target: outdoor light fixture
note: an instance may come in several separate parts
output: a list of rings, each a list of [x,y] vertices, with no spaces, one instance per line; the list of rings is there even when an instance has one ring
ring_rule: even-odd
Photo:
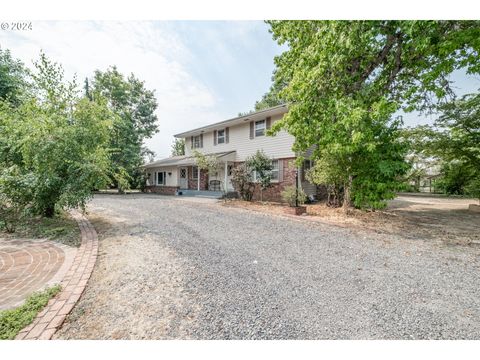
[[[168,172],[168,175],[171,176],[172,174],[172,172]]]

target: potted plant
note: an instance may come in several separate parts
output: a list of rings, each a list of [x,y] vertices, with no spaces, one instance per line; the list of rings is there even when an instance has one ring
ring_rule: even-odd
[[[306,202],[307,197],[305,193],[302,189],[298,189],[294,186],[288,186],[282,191],[281,195],[283,200],[288,203],[289,207],[286,209],[287,213],[297,215],[301,215],[306,213],[306,206],[302,205]]]

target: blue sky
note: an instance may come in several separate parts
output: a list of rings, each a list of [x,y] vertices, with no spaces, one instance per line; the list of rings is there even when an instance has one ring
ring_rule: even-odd
[[[63,64],[67,78],[76,74],[81,83],[86,76],[91,76],[96,69],[104,70],[111,65],[117,65],[120,71],[126,74],[133,72],[136,76],[145,81],[148,88],[155,89],[159,105],[157,112],[160,132],[145,143],[161,158],[169,155],[173,134],[206,124],[233,117],[242,112],[252,109],[254,104],[270,87],[274,56],[281,53],[285,48],[280,48],[272,39],[266,24],[260,21],[147,21],[127,22],[44,21],[33,23],[33,30],[21,32],[0,31],[0,47],[10,49],[14,55],[30,66],[42,50],[53,60]],[[459,94],[476,91],[480,88],[480,80],[458,72],[453,75]],[[405,125],[414,125],[434,120],[414,113],[404,115]]]

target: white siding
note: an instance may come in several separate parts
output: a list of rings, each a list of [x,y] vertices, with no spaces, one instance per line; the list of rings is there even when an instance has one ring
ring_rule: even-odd
[[[206,154],[236,150],[236,156],[235,161],[244,161],[249,156],[253,154],[258,150],[262,150],[270,157],[275,159],[295,157],[292,147],[294,142],[294,137],[282,130],[275,136],[262,136],[254,139],[250,139],[250,125],[248,120],[243,124],[229,127],[229,144],[220,144],[214,145],[213,131],[207,132],[203,134],[203,147],[196,150]],[[190,138],[185,138],[186,155],[190,156],[192,153]],[[279,115],[271,119],[271,124],[280,119],[283,115]]]
[[[165,172],[166,174],[166,184],[163,186],[178,186],[178,169],[175,165],[175,167],[169,166],[171,167],[167,167],[149,168],[147,173],[151,174],[150,178],[149,179],[149,184],[152,185],[157,185],[155,181],[156,181],[156,177],[155,173],[158,172]],[[168,174],[171,173],[171,175]],[[161,186],[163,185],[158,185]]]

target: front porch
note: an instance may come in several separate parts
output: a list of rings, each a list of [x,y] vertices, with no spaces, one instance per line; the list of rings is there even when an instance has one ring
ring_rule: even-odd
[[[171,195],[179,194],[179,192],[188,196],[197,196],[220,197],[226,193],[235,191],[231,182],[231,173],[234,165],[235,151],[207,155],[211,156],[215,156],[220,164],[217,170],[213,173],[198,168],[194,157],[179,156],[161,160],[148,165],[145,169],[147,172],[146,191]]]
[[[224,194],[224,193],[220,191],[200,190],[201,191],[195,190],[178,190],[177,195],[181,196],[190,197],[195,197],[210,198],[219,199],[223,198]]]

